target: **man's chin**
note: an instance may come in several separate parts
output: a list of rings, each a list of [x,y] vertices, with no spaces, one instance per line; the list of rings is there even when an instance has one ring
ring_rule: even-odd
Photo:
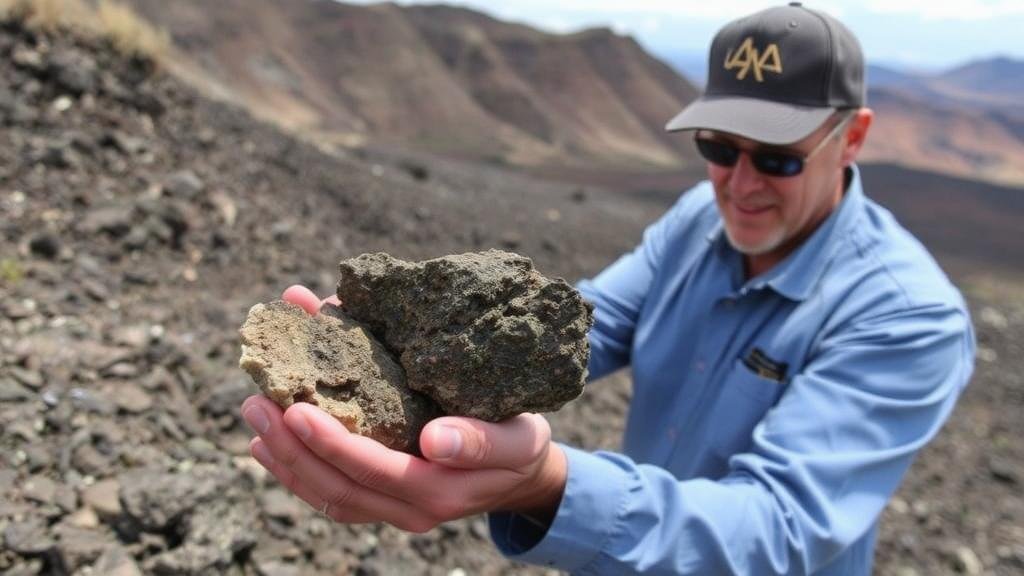
[[[769,253],[777,249],[783,242],[785,238],[782,233],[776,233],[769,237],[756,242],[745,242],[738,239],[726,229],[726,236],[731,246],[737,251],[747,256],[761,256]]]

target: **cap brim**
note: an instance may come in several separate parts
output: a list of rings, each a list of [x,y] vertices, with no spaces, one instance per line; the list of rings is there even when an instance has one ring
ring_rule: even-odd
[[[784,145],[791,144],[806,138],[819,127],[835,112],[835,108],[803,107],[764,100],[740,97],[715,97],[697,99],[665,125],[669,132],[703,129],[729,133],[767,144]]]

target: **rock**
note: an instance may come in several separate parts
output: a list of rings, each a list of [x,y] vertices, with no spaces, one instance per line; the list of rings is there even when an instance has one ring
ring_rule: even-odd
[[[113,329],[110,334],[110,339],[114,344],[136,350],[142,350],[150,343],[150,327],[142,324],[137,325],[123,326],[118,326]]]
[[[1020,483],[1020,476],[1013,461],[993,455],[988,458],[988,464],[989,470],[993,478],[1010,485],[1016,485]]]
[[[74,469],[84,475],[99,476],[105,474],[111,469],[114,459],[109,455],[100,450],[90,442],[86,442],[77,446],[73,449],[70,463]]]
[[[302,518],[307,514],[308,506],[302,502],[298,501],[296,497],[291,494],[279,489],[272,489],[263,494],[261,500],[261,506],[264,512],[268,517],[282,521],[291,526],[297,525]]]
[[[23,495],[29,500],[45,505],[55,505],[65,512],[74,511],[77,507],[77,496],[74,490],[65,484],[56,482],[45,476],[38,475],[29,478],[22,486]]]
[[[970,548],[966,546],[960,546],[955,550],[954,567],[958,573],[974,576],[982,574],[984,568],[980,560],[974,551]]]
[[[141,576],[142,572],[130,554],[122,546],[114,546],[105,550],[101,556],[93,566],[93,573],[108,576]]]
[[[30,400],[34,395],[31,391],[12,379],[4,378],[0,378],[0,402],[15,402]]]
[[[220,190],[216,190],[208,196],[210,202],[216,210],[222,222],[229,228],[233,227],[238,217],[238,209],[237,204],[227,192]]]
[[[26,300],[18,301],[10,300],[0,304],[6,317],[11,320],[19,320],[27,318],[35,314],[37,305],[34,300]]]
[[[46,442],[34,442],[25,446],[24,449],[26,456],[26,462],[30,472],[37,472],[53,465],[54,461],[54,456],[52,448]]]
[[[409,161],[404,161],[400,163],[400,167],[415,180],[422,182],[428,180],[430,176],[429,168],[424,165],[417,162]]]
[[[7,525],[3,533],[3,537],[6,548],[18,554],[35,556],[45,554],[54,548],[55,542],[46,524],[41,518],[34,517],[23,521],[13,522]]]
[[[215,417],[227,415],[236,415],[241,404],[253,392],[251,384],[242,376],[238,378],[234,378],[216,386],[202,405],[203,411]]]
[[[341,263],[337,292],[345,313],[367,325],[401,361],[410,388],[431,396],[446,413],[497,421],[519,413],[555,411],[583,391],[589,352],[586,334],[592,323],[592,308],[564,279],[550,280],[537,273],[528,258],[495,250],[410,263],[382,254],[367,254]]]
[[[299,402],[308,402],[320,407],[335,417],[351,431],[371,437],[394,449],[415,453],[418,446],[418,435],[423,425],[437,414],[436,407],[426,398],[409,390],[401,368],[363,325],[340,313],[336,307],[326,306],[317,316],[311,316],[296,305],[279,301],[268,304],[258,304],[251,309],[240,333],[243,346],[240,367],[248,373],[267,396],[283,407]]]
[[[167,177],[163,184],[164,191],[171,196],[190,200],[194,199],[205,190],[205,185],[201,179],[191,170],[182,170]]]
[[[147,531],[159,532],[179,523],[200,504],[223,496],[228,487],[236,483],[239,477],[237,472],[221,469],[217,465],[198,465],[187,473],[167,473],[160,469],[132,470],[118,477],[121,484],[120,499],[126,513]]]
[[[78,225],[78,230],[85,234],[107,233],[115,237],[122,237],[130,231],[134,222],[133,209],[130,205],[117,204],[93,208],[87,212]]]
[[[22,493],[28,499],[43,504],[54,504],[56,501],[57,483],[45,476],[33,476],[26,480],[22,487]]]
[[[159,574],[202,574],[223,573],[237,554],[253,547],[256,543],[256,535],[252,527],[256,525],[258,519],[251,503],[237,504],[227,501],[213,501],[210,505],[199,508],[189,517],[185,531],[185,537],[182,545],[154,557],[146,565],[148,571]]]
[[[0,469],[0,496],[6,495],[14,486],[18,478],[18,472],[11,469]]]
[[[301,566],[291,563],[278,560],[269,559],[267,560],[262,560],[256,563],[256,573],[260,576],[301,576],[303,570]]]
[[[999,310],[990,306],[984,306],[979,313],[979,319],[981,323],[997,330],[1004,330],[1009,326],[1009,322],[1005,314],[1004,314]]]
[[[45,384],[43,375],[38,370],[30,370],[18,367],[13,367],[9,369],[9,374],[16,380],[22,384],[34,390],[39,390]]]
[[[75,387],[70,390],[68,394],[72,404],[76,410],[104,415],[112,415],[115,410],[113,404],[110,399],[95,391],[79,387]]]
[[[53,531],[57,538],[56,548],[66,568],[71,572],[75,572],[80,568],[96,561],[106,549],[116,544],[117,540],[108,531],[76,527],[63,523],[57,525]]]
[[[80,287],[82,292],[96,302],[105,302],[110,298],[111,292],[105,283],[93,278],[85,278],[80,283]]]
[[[4,571],[4,576],[37,576],[44,573],[43,562],[38,559],[31,559],[15,566],[9,570]]]
[[[37,51],[26,47],[20,46],[14,52],[11,57],[12,62],[19,67],[34,71],[40,72],[45,69],[45,63],[41,54]]]
[[[96,528],[100,526],[100,519],[96,512],[92,509],[87,507],[83,507],[68,516],[67,519],[69,525],[81,528]]]
[[[87,487],[82,491],[81,496],[83,503],[93,509],[102,518],[111,518],[116,517],[122,514],[122,508],[119,497],[120,485],[119,481],[115,479],[108,479],[97,482],[92,485]]]
[[[103,146],[108,146],[113,148],[128,156],[135,156],[143,153],[149,150],[150,144],[144,139],[130,136],[121,132],[114,131],[104,134],[99,143]]]
[[[114,400],[119,409],[130,414],[140,414],[150,409],[153,405],[152,397],[138,385],[133,383],[125,383],[117,386],[116,392],[114,395]]]
[[[60,244],[59,240],[54,234],[48,233],[41,233],[33,236],[29,242],[29,248],[32,253],[47,259],[54,259],[59,255],[60,249]]]
[[[49,72],[59,86],[77,96],[95,90],[97,85],[97,69],[95,60],[89,56],[79,51],[67,51],[61,50],[52,55],[49,62]]]

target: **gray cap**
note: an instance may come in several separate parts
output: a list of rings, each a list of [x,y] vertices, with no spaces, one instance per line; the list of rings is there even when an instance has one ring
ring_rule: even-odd
[[[823,124],[836,110],[862,107],[865,103],[864,62],[859,43],[850,30],[827,14],[803,7],[798,1],[786,6],[771,8],[731,22],[719,31],[712,42],[709,57],[708,83],[704,93],[667,124],[667,131],[704,129],[731,133],[763,143],[785,145],[802,140]]]

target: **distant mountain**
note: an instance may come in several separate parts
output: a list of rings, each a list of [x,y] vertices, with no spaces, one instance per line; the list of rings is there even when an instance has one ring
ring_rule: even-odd
[[[968,94],[996,96],[1002,96],[1019,104],[1024,102],[1024,60],[1017,60],[1006,57],[999,57],[990,59],[971,62],[948,71],[940,75],[937,79],[941,84]]]
[[[903,71],[886,65],[868,63],[866,67],[866,74],[867,82],[870,88],[884,88],[917,86],[928,80],[920,74]]]
[[[535,165],[548,163],[681,166],[694,156],[685,141],[665,135],[663,125],[698,93],[696,89],[665,64],[646,53],[634,39],[603,28],[559,36],[450,6],[349,5],[329,0],[175,0],[131,0],[135,8],[147,18],[168,29],[180,50],[177,71],[213,93],[243,103],[258,115],[304,133],[346,142],[375,141],[514,164]]]
[[[1024,180],[1024,119],[1008,112],[960,104],[918,93],[912,90],[892,88],[879,88],[870,91],[868,101],[877,116],[861,156],[864,161],[886,162],[992,182],[1020,185]]]
[[[174,69],[211,94],[242,104],[258,116],[319,141],[350,145],[374,143],[523,166],[617,169],[674,169],[698,163],[689,139],[664,133],[663,124],[700,93],[677,69],[687,70],[702,84],[707,69],[703,54],[653,57],[634,39],[599,27],[570,34],[552,34],[467,9],[441,5],[350,5],[330,0],[175,0],[130,0],[141,14],[170,31],[178,52]],[[913,73],[875,64],[868,68],[869,104],[879,113],[863,158],[997,182],[1024,185],[1024,98],[1022,62],[1005,58],[974,62],[943,73]]]

